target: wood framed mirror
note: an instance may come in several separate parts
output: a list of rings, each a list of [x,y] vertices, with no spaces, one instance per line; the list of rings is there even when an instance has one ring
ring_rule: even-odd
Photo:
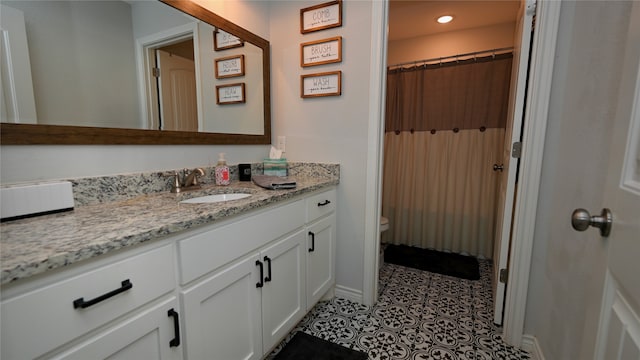
[[[247,103],[260,104],[258,122],[261,120],[261,131],[251,131],[244,133],[233,131],[208,132],[202,124],[207,121],[207,116],[200,114],[200,131],[155,130],[99,126],[77,126],[14,122],[1,122],[0,127],[0,140],[2,145],[35,145],[40,144],[83,145],[166,145],[189,144],[198,145],[221,144],[271,144],[270,73],[270,50],[268,41],[192,2],[176,0],[159,0],[163,3],[177,10],[213,27],[212,30],[200,31],[201,34],[206,34],[206,44],[200,49],[200,53],[212,52],[206,56],[222,57],[235,54],[228,51],[215,54],[213,40],[217,30],[225,32],[231,37],[236,37],[262,52],[261,62],[255,63],[247,69],[247,73],[261,74],[262,86],[256,90],[258,95],[252,97],[247,93]],[[216,105],[216,97],[205,97],[199,91],[199,99],[204,103],[198,105],[199,112]],[[200,82],[200,90],[210,90],[213,95],[216,87],[215,76],[210,77]],[[214,62],[208,59],[204,61],[200,60],[200,69],[213,72]],[[222,116],[230,123],[236,120],[232,112]],[[139,106],[149,108],[147,116],[151,120],[154,107],[147,104]],[[225,110],[238,106],[243,104],[226,105]],[[238,82],[239,77],[228,80]],[[78,105],[84,105],[80,99]],[[145,114],[145,108],[140,111]],[[205,41],[203,35],[201,41]]]

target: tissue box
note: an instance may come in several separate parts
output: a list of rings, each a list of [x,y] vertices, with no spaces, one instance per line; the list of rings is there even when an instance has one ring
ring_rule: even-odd
[[[264,175],[281,176],[287,176],[287,164],[286,159],[283,158],[279,159],[263,159],[263,171]]]
[[[33,215],[72,209],[74,208],[74,200],[72,186],[71,182],[66,181],[56,182],[47,182],[28,184],[19,184],[6,186],[0,189],[0,215],[1,219]]]

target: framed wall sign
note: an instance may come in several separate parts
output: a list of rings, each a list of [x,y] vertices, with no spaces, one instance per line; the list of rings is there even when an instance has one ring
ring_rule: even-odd
[[[341,95],[341,71],[335,71],[331,72],[327,72],[305,75],[301,75],[301,97],[306,98],[328,96],[337,96]]]
[[[218,51],[223,50],[239,47],[244,47],[244,41],[239,38],[224,31],[220,29],[216,29],[214,32],[214,50]]]
[[[315,41],[300,44],[301,50],[301,66],[305,67],[331,63],[337,63],[342,61],[342,36]]]
[[[215,77],[218,79],[241,76],[245,75],[244,59],[244,55],[237,55],[216,59],[215,60]]]
[[[304,8],[300,10],[300,17],[301,33],[303,34],[335,27],[340,27],[342,24],[342,0],[336,0],[310,7]]]
[[[245,83],[235,83],[233,84],[220,85],[216,86],[216,103],[219,105],[233,104],[242,103],[246,103],[245,96]]]

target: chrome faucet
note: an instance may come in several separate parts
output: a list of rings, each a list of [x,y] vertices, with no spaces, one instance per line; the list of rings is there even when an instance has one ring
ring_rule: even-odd
[[[180,175],[178,171],[175,171],[169,175],[173,177],[173,182],[171,190],[172,193],[179,193],[185,191],[196,190],[201,188],[201,187],[198,181],[198,176],[204,176],[204,171],[200,168],[196,168],[191,171],[184,169],[183,172],[182,180],[180,179]]]

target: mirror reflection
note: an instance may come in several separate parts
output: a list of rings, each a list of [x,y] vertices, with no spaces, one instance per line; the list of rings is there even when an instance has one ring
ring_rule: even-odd
[[[10,59],[2,59],[2,123],[80,126],[91,127],[204,132],[211,133],[261,135],[265,133],[264,105],[263,50],[258,47],[157,1],[17,1],[3,0],[1,10],[3,27],[12,41],[2,43],[3,54],[10,54]]]

